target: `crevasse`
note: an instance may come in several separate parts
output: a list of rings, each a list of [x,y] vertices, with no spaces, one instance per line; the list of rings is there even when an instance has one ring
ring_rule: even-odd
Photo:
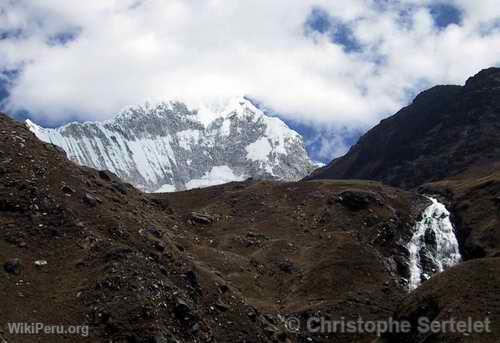
[[[460,262],[461,256],[458,243],[453,226],[450,220],[450,213],[443,204],[433,197],[427,197],[433,202],[430,206],[426,208],[420,221],[416,223],[413,237],[407,246],[409,251],[409,266],[410,272],[409,287],[410,291],[418,287],[422,281],[429,279],[432,274],[440,272]]]

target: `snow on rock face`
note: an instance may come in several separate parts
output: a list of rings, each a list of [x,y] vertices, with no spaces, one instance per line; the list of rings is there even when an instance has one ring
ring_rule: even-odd
[[[410,253],[409,263],[410,271],[409,289],[413,290],[417,288],[421,282],[430,278],[432,274],[441,272],[461,261],[461,256],[458,243],[453,226],[450,220],[450,214],[445,205],[433,198],[428,198],[433,202],[430,206],[426,208],[422,216],[422,220],[416,223],[414,235],[408,245],[408,249]]]
[[[174,192],[176,191],[176,187],[173,185],[172,185],[167,184],[163,185],[158,189],[154,192],[157,193],[167,193]]]
[[[193,179],[186,183],[186,188],[189,189],[200,188],[218,185],[234,181],[243,181],[244,177],[236,175],[230,167],[226,166],[214,166],[210,171],[206,173],[199,179]]]
[[[56,129],[43,128],[28,120],[26,124],[39,139],[61,147],[70,159],[80,164],[102,170],[109,170],[144,191],[177,191],[197,187],[201,187],[248,178],[294,181],[302,178],[309,174],[314,167],[305,150],[302,137],[277,118],[267,116],[245,98],[235,98],[210,106],[199,105],[194,109],[181,102],[164,102],[154,105],[147,104],[125,110],[111,120],[100,122],[71,123]]]
[[[265,162],[268,158],[273,149],[267,137],[262,137],[247,146],[245,149],[247,152],[247,159],[254,161],[263,161]]]

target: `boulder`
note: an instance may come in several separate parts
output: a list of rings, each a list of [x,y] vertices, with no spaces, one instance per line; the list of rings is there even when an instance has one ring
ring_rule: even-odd
[[[192,212],[190,215],[190,219],[192,222],[204,225],[208,225],[212,223],[214,220],[215,219],[211,216],[207,214],[196,212]]]
[[[97,203],[100,202],[98,198],[88,193],[85,193],[83,197],[83,201],[88,205],[91,207],[93,207],[97,206]]]
[[[375,193],[366,191],[356,190],[349,190],[341,192],[338,196],[337,201],[346,207],[353,210],[358,210],[366,208],[372,205],[381,205],[381,201],[377,197]]]
[[[16,258],[12,259],[7,260],[4,265],[4,270],[8,273],[16,275],[19,275],[21,271],[22,265],[20,259]]]

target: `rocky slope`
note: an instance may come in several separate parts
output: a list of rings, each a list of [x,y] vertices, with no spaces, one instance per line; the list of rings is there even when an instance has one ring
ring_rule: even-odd
[[[412,324],[412,329],[407,333],[401,333],[387,334],[375,343],[434,343],[468,342],[497,343],[500,336],[500,283],[500,276],[498,272],[500,265],[500,258],[485,258],[464,263],[434,277],[419,288],[402,302],[395,314],[394,319],[401,321],[407,321]],[[457,326],[453,330],[448,326],[447,332],[426,333],[418,331],[418,327],[425,327],[417,321],[423,317],[442,323],[448,321],[465,322],[469,320],[484,323],[484,330],[487,324],[489,331],[478,334],[467,328],[463,331]]]
[[[52,143],[64,149],[70,159],[82,165],[101,170],[109,170],[128,182],[145,191],[172,191],[202,187],[250,178],[292,181],[300,179],[312,171],[313,166],[308,156],[301,136],[286,126],[280,119],[267,116],[245,98],[233,98],[217,106],[190,108],[185,103],[169,102],[131,108],[121,113],[112,120],[103,122],[72,123],[56,129],[45,129],[29,121],[27,125],[41,140]]]
[[[431,203],[421,196],[373,182],[327,181],[288,183],[248,181],[177,193],[147,194],[139,192],[110,173],[77,166],[68,160],[55,146],[42,143],[24,126],[0,114],[0,227],[0,261],[4,267],[0,291],[1,305],[0,322],[41,322],[90,326],[90,338],[74,336],[22,336],[22,342],[92,341],[135,342],[305,342],[317,342],[372,342],[374,334],[316,334],[303,330],[287,330],[284,319],[293,315],[303,321],[316,315],[382,320],[396,310],[399,300],[407,294],[407,245],[412,235],[412,228],[423,209]],[[8,342],[19,339],[4,326],[0,334]]]
[[[359,141],[346,155],[335,160],[327,166],[314,172],[308,179],[363,179],[378,180],[388,184],[405,188],[412,188],[428,182],[436,181],[446,178],[463,176],[466,174],[475,176],[487,174],[499,166],[500,156],[500,68],[491,68],[482,71],[468,80],[464,86],[437,86],[419,94],[412,103],[391,117],[383,120],[363,136]]]
[[[23,126],[0,114],[0,253],[2,280],[0,284],[1,322],[0,341],[39,342],[166,342],[214,341],[225,342],[240,341],[243,336],[254,342],[266,342],[270,340],[261,325],[247,315],[249,307],[236,290],[223,288],[225,281],[212,270],[194,272],[196,262],[186,254],[177,242],[177,236],[193,237],[189,231],[182,231],[167,204],[151,199],[108,172],[100,172],[87,168],[78,167],[67,159],[55,146],[42,143]],[[18,322],[90,326],[90,338],[73,335],[10,335],[6,323]],[[231,309],[225,312],[215,305],[223,300]]]

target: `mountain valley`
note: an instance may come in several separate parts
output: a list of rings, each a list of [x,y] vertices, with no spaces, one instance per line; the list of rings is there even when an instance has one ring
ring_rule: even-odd
[[[108,123],[73,124],[54,130],[19,123],[0,113],[0,261],[4,267],[0,289],[0,322],[84,323],[90,327],[90,337],[70,335],[44,336],[24,335],[21,342],[68,342],[321,342],[411,343],[454,342],[497,343],[500,336],[500,210],[500,152],[497,145],[500,134],[500,69],[490,68],[471,78],[465,86],[438,86],[419,95],[412,104],[373,128],[345,155],[299,181],[312,166],[300,138],[272,118],[262,117],[250,102],[238,101],[235,109],[204,127],[192,112],[173,115],[187,107],[177,103],[143,113],[126,112]],[[383,321],[392,318],[416,323],[422,315],[432,320],[490,319],[491,333],[421,333],[414,327],[408,333],[386,333],[379,337],[373,332],[318,332],[307,330],[305,323],[310,319]],[[210,158],[185,166],[190,151],[202,156],[195,143],[189,143],[189,150],[181,147],[179,132],[198,129],[201,143],[213,138]],[[176,124],[157,134],[165,141],[152,143],[152,151],[130,148],[140,133],[145,141],[150,134],[153,116]],[[212,168],[227,165],[237,178],[224,178],[225,183],[203,188],[187,186],[194,180],[210,180]],[[248,158],[248,147],[264,136],[272,148],[261,163]],[[252,132],[233,148],[235,158],[225,159],[224,148],[239,136],[238,130]],[[147,173],[127,150],[149,152]],[[96,139],[86,145],[82,137],[100,137],[123,148],[118,150],[99,146]],[[168,150],[166,142],[177,148],[167,163],[155,153]],[[0,327],[0,341],[16,342],[18,338]],[[265,134],[275,124],[282,128],[281,134]],[[151,193],[142,191],[175,190],[183,191]],[[290,326],[290,318],[298,320],[298,326]],[[129,182],[142,185],[140,191]],[[198,187],[211,185],[196,181]]]

